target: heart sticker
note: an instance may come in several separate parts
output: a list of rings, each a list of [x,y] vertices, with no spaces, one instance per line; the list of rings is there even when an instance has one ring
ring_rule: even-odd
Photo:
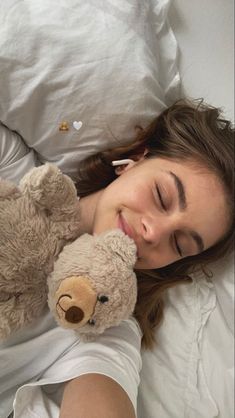
[[[74,121],[73,124],[73,126],[77,131],[80,130],[80,129],[82,126],[83,125],[81,121]]]

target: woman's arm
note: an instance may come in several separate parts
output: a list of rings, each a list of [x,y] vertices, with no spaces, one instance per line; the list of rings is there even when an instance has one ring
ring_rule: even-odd
[[[128,396],[121,386],[112,379],[104,375],[91,373],[89,374],[83,375],[67,383],[65,388],[61,407],[60,418],[135,418],[135,414],[133,406]]]

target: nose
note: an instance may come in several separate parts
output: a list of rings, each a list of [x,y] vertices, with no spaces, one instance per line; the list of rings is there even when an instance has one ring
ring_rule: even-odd
[[[146,242],[156,245],[157,245],[165,239],[169,233],[170,225],[162,219],[157,220],[151,217],[145,217],[141,219],[142,229],[142,236]]]

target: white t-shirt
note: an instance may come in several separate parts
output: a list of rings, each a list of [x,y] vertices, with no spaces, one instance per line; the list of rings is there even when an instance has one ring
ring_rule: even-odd
[[[97,373],[105,375],[116,381],[126,391],[136,411],[137,394],[141,364],[140,348],[141,342],[141,332],[137,322],[133,319],[123,321],[120,326],[108,329],[93,342],[85,343],[81,342],[74,331],[63,329],[57,326],[49,310],[45,308],[44,315],[25,329],[17,332],[6,342],[0,345],[0,418],[6,418],[14,410],[14,418],[58,418],[64,382],[87,373]],[[27,171],[35,165],[36,159],[32,150],[30,151],[16,134],[10,135],[10,131],[0,124],[0,176],[18,181]]]
[[[98,373],[108,376],[120,384],[127,394],[136,410],[137,391],[139,383],[139,374],[141,367],[140,349],[141,333],[135,320],[125,320],[120,326],[111,328],[92,342],[81,342],[75,332],[57,327],[50,312],[46,311],[44,315],[24,331],[19,331],[4,344],[0,345],[0,368],[1,372],[0,385],[0,417],[5,418],[10,414],[14,404],[14,418],[35,418],[36,416],[46,418],[58,417],[63,387],[63,383],[71,379],[87,373]]]

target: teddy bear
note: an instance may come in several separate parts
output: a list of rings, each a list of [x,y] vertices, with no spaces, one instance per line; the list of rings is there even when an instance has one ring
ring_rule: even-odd
[[[47,303],[59,326],[76,330],[81,337],[91,337],[103,332],[107,327],[117,325],[133,313],[137,296],[137,283],[134,268],[137,257],[135,242],[119,229],[110,230],[97,235],[81,234],[80,211],[76,188],[72,180],[61,172],[55,165],[48,163],[30,170],[23,178],[18,186],[6,180],[0,179],[0,339],[5,339],[24,326],[29,326],[42,313]]]

